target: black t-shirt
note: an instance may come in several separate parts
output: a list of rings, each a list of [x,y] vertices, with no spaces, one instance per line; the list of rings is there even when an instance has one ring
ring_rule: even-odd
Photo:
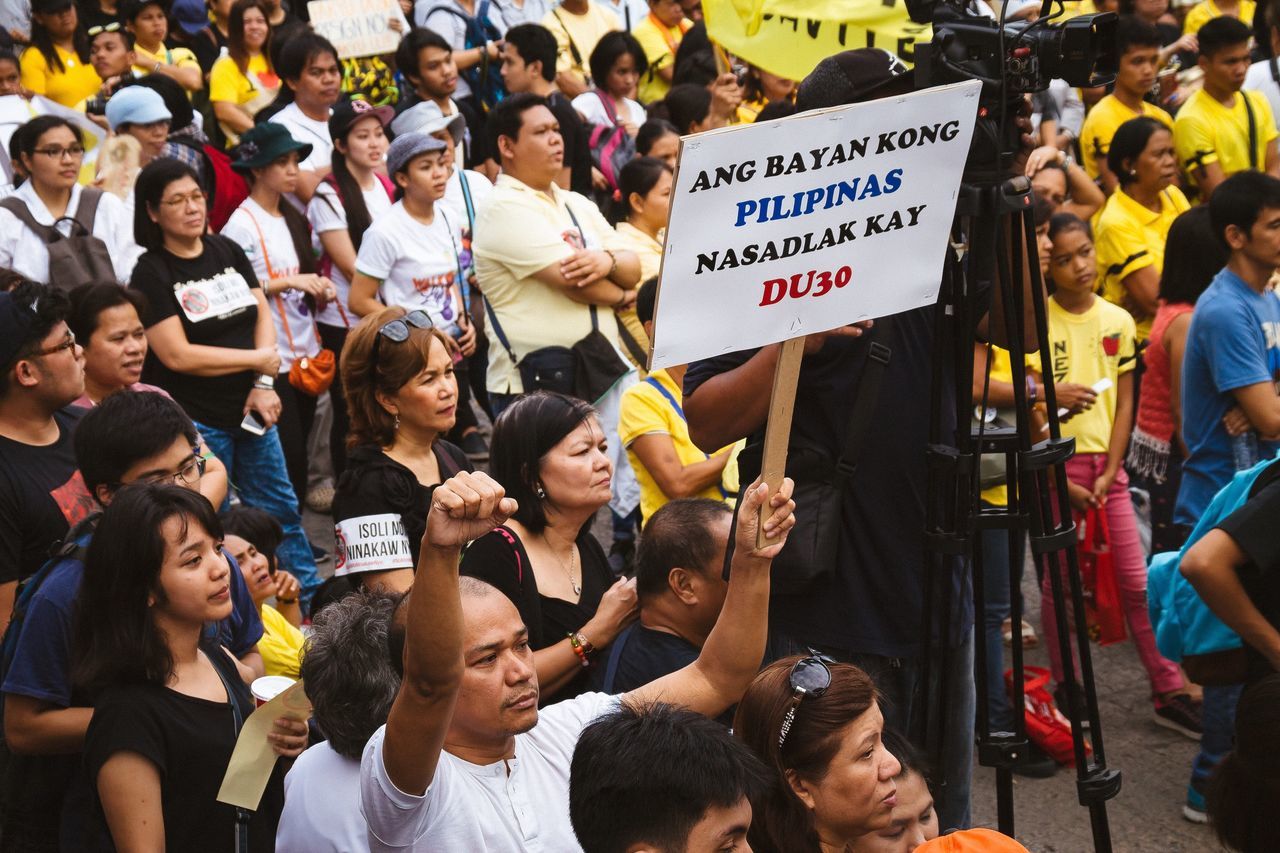
[[[0,583],[23,580],[35,573],[48,558],[53,547],[62,540],[70,527],[98,510],[97,503],[90,494],[78,470],[73,447],[74,430],[85,409],[69,407],[55,413],[54,418],[59,430],[59,438],[53,444],[41,447],[30,445],[0,436]]]
[[[1280,510],[1280,462],[1276,462],[1258,475],[1251,489],[1249,500],[1220,523],[1217,527],[1229,535],[1246,555],[1248,562],[1239,572],[1241,582],[1250,599],[1270,624],[1280,629],[1280,538],[1275,531]],[[1274,670],[1267,660],[1246,643],[1250,684]]]
[[[459,570],[461,574],[484,580],[502,591],[516,606],[529,632],[530,647],[536,651],[562,641],[568,634],[580,630],[595,613],[605,592],[614,581],[605,552],[587,529],[577,537],[583,588],[577,603],[542,595],[539,591],[529,557],[519,536],[505,525],[474,541],[465,551]],[[584,670],[552,697],[544,697],[541,704],[569,699],[591,689],[590,671]],[[592,662],[593,669],[602,665],[602,649]]]
[[[873,420],[854,476],[846,482],[841,509],[842,520],[837,566],[801,594],[771,596],[770,625],[802,643],[842,651],[893,657],[916,657],[924,651],[923,612],[925,582],[924,539],[927,478],[925,450],[929,442],[935,307],[929,306],[895,315],[891,358],[883,378]],[[799,375],[787,470],[794,476],[792,463],[815,448],[832,460],[840,455],[867,355],[867,338],[830,338],[820,352],[805,358]],[[972,603],[967,576],[954,561],[950,642],[957,645],[972,629]],[[691,363],[683,380],[686,400],[707,380],[747,362],[757,349]],[[752,436],[740,460],[741,483],[748,484],[758,477],[763,430]],[[943,435],[955,442],[954,385],[948,370],[942,378]]]
[[[415,568],[435,485],[422,485],[411,470],[386,454],[377,445],[365,444],[352,449],[335,491],[332,510],[335,521],[338,542],[335,573],[355,576],[362,572],[396,568]],[[432,447],[443,481],[461,471],[473,471],[474,467],[460,448],[439,438]]]
[[[180,318],[183,330],[190,344],[233,349],[254,349],[258,309],[254,292],[260,287],[250,262],[238,246],[220,235],[207,234],[204,238],[204,251],[198,258],[180,258],[163,249],[142,254],[133,272],[129,286],[142,292],[148,301],[144,323],[147,329],[175,315]],[[254,370],[206,378],[177,372],[164,365],[153,349],[148,353],[142,380],[166,389],[194,421],[224,430],[237,429],[243,418],[243,406],[255,378]]]
[[[98,697],[85,740],[85,766],[94,791],[98,774],[111,756],[119,752],[134,752],[157,766],[161,781],[166,850],[193,852],[225,853],[234,849],[235,808],[216,799],[238,735],[230,703],[216,702],[182,694],[163,685],[121,685],[107,689]],[[273,851],[275,831],[283,801],[283,776],[278,761],[259,808],[253,814],[249,829],[251,851]],[[229,685],[243,721],[254,711],[254,700],[227,654],[214,645],[204,651]],[[97,820],[104,820],[99,806]]]
[[[559,124],[564,145],[564,165],[570,168],[570,190],[591,198],[593,190],[591,175],[592,161],[588,143],[586,126],[567,98],[558,92],[554,92],[547,99],[548,105]]]
[[[620,634],[615,643],[620,646],[610,683],[606,678],[615,649],[611,648],[606,656],[603,667],[595,667],[595,673],[601,690],[613,694],[629,692],[693,663],[700,654],[699,648],[676,634],[649,628],[637,622]]]

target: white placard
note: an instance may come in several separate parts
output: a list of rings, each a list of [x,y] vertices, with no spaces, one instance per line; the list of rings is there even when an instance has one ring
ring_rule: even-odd
[[[924,91],[683,138],[664,253],[651,366],[666,367],[733,351],[752,348],[930,304],[936,300],[963,167],[970,148],[981,83],[971,81]]]
[[[349,518],[339,521],[335,526],[336,547],[334,573],[339,576],[369,571],[381,571],[399,568],[413,568],[413,561],[409,543],[400,514],[383,513]]]
[[[403,32],[407,33],[409,28],[397,0],[314,0],[307,5],[312,28],[333,43],[341,59],[394,53],[402,35],[389,27],[389,20],[394,17],[403,23]]]

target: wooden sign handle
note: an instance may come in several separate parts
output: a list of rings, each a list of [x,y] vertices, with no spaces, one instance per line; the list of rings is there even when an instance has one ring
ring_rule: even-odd
[[[778,492],[784,479],[788,447],[793,415],[798,376],[804,352],[805,337],[798,337],[782,342],[772,386],[761,472],[761,478],[768,485],[770,499]],[[756,548],[763,548],[775,543],[764,534],[764,524],[773,511],[768,501],[761,508],[756,543]]]

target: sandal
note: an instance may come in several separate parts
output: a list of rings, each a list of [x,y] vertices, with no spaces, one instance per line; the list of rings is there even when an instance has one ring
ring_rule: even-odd
[[[1033,648],[1037,647],[1039,643],[1038,637],[1031,625],[1025,619],[1021,621],[1022,635],[1022,644],[1024,649]],[[1007,618],[1003,621],[1001,630],[1004,644],[1008,646],[1012,644],[1013,634],[1011,620]]]

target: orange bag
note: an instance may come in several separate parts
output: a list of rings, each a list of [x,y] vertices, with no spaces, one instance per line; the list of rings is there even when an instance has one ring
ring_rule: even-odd
[[[1028,738],[1061,765],[1074,766],[1075,761],[1070,722],[1056,706],[1052,695],[1047,688],[1051,676],[1049,671],[1043,667],[1024,666],[1024,710],[1025,726]],[[1011,668],[1005,672],[1006,686],[1012,701],[1014,672]],[[1091,748],[1086,741],[1085,748],[1086,755],[1091,754]]]
[[[1091,638],[1101,645],[1108,645],[1125,640],[1127,636],[1124,614],[1115,573],[1105,509],[1097,508],[1077,515],[1078,542],[1077,550],[1087,622]]]

